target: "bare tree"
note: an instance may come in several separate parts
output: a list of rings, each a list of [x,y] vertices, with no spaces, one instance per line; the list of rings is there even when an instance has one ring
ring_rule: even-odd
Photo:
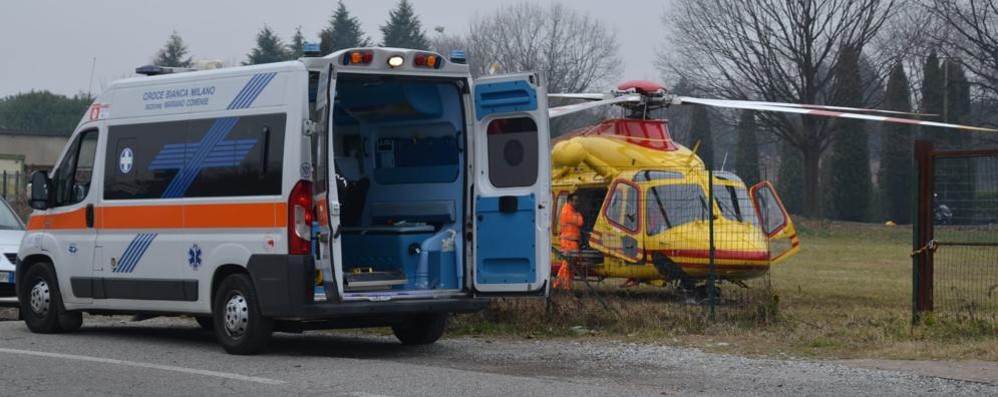
[[[523,71],[544,71],[550,92],[584,92],[598,86],[617,71],[621,63],[617,55],[618,45],[615,32],[603,22],[587,13],[581,13],[556,2],[548,6],[525,2],[500,7],[492,12],[477,17],[471,22],[468,40],[470,64],[474,75],[486,74],[493,64],[497,64],[500,71],[504,73]]]
[[[944,53],[959,60],[972,75],[973,83],[980,93],[993,99],[998,97],[998,4],[993,0],[923,0],[922,5],[929,14],[940,21],[941,27],[927,33],[940,44]]]
[[[837,102],[830,89],[840,48],[863,48],[876,34],[895,9],[897,0],[753,0],[675,0],[673,9],[662,19],[668,28],[669,52],[660,53],[659,66],[664,73],[684,77],[706,92],[730,98],[818,104]],[[817,217],[821,212],[819,160],[833,139],[830,119],[765,112],[760,114],[760,121],[766,129],[803,154],[805,182],[805,214]]]

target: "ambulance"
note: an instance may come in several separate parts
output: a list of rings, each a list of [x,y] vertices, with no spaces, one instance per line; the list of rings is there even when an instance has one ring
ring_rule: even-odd
[[[149,66],[135,70],[144,76],[115,81],[94,102],[74,132],[53,171],[33,174],[29,199],[34,210],[17,254],[16,277],[18,300],[28,329],[41,333],[71,332],[81,328],[83,314],[189,315],[214,334],[227,353],[252,355],[265,349],[273,333],[330,328],[389,326],[404,345],[432,344],[443,334],[449,314],[481,311],[491,297],[546,296],[549,277],[550,176],[548,113],[543,76],[530,73],[472,78],[462,52],[446,58],[433,52],[390,48],[358,48],[292,61],[205,71],[187,71]]]

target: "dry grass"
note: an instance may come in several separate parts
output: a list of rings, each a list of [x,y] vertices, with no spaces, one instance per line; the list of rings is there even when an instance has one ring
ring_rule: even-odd
[[[702,347],[714,351],[767,356],[786,354],[797,356],[849,358],[950,359],[970,358],[998,361],[997,331],[993,315],[963,316],[930,315],[920,324],[911,326],[911,293],[910,228],[819,222],[803,222],[801,229],[802,250],[799,255],[773,269],[770,288],[766,288],[764,280],[754,283],[750,294],[730,285],[723,287],[729,301],[718,308],[718,322],[708,322],[704,306],[687,304],[671,295],[669,291],[647,287],[622,292],[608,285],[599,289],[609,308],[604,308],[598,299],[583,291],[573,295],[557,294],[550,301],[516,299],[498,300],[484,313],[456,317],[451,330],[460,333],[515,337],[561,337],[582,335]]]

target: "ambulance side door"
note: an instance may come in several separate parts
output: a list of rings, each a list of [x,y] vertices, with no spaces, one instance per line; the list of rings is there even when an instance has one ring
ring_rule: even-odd
[[[472,95],[474,128],[473,133],[473,200],[474,216],[472,220],[473,252],[471,282],[474,290],[481,295],[492,293],[545,294],[550,274],[550,141],[546,89],[539,75],[526,73],[480,78],[475,82]]]

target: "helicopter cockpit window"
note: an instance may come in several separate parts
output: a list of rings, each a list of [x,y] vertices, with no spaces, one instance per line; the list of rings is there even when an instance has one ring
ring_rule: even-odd
[[[762,219],[764,231],[768,236],[785,224],[786,220],[784,214],[779,206],[772,190],[764,188],[756,191],[756,196],[759,207],[759,213]]]
[[[509,187],[523,187],[532,186],[537,182],[539,166],[539,155],[538,128],[533,119],[526,117],[491,120],[487,128],[489,178],[493,186],[500,188]]]
[[[707,199],[701,187],[693,184],[675,184],[656,186],[649,188],[645,200],[646,206],[648,235],[653,236],[663,232],[671,228],[680,226],[691,222],[708,220],[709,209]]]
[[[717,184],[714,187],[714,195],[722,216],[727,219],[739,222],[745,222],[758,227],[758,218],[755,212],[746,188],[739,186],[728,186]]]

